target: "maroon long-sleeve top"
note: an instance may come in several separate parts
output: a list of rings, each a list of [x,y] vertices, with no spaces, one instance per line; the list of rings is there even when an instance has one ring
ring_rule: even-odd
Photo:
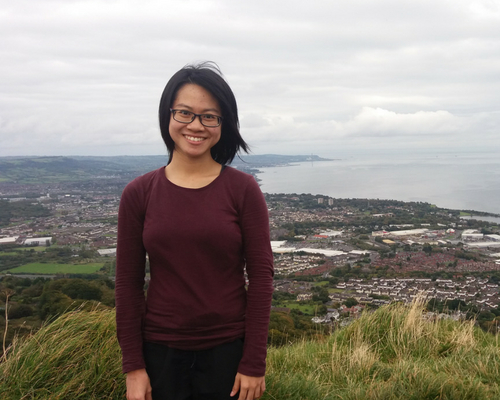
[[[150,341],[185,350],[206,349],[244,337],[244,352],[238,371],[246,376],[263,376],[265,372],[266,343],[272,292],[273,260],[269,237],[269,224],[267,207],[260,189],[252,176],[227,166],[216,179],[207,186],[197,189],[182,188],[168,181],[162,168],[139,177],[127,185],[122,195],[119,209],[116,278],[116,312],[118,338],[123,354],[123,372],[145,368],[142,351],[143,341]],[[146,252],[149,258],[151,279],[145,299],[144,284]],[[245,289],[244,268],[248,274],[249,286]]]

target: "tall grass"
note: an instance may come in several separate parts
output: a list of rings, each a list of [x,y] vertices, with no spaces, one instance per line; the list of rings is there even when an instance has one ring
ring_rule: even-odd
[[[81,311],[69,312],[42,328],[31,337],[21,342],[14,342],[12,351],[7,354],[7,361],[0,365],[0,400],[46,399],[125,399],[124,380],[121,372],[120,351],[116,341],[116,331],[114,319],[114,311],[89,311]]]
[[[417,300],[410,306],[396,304],[381,308],[373,313],[367,313],[349,326],[339,330],[323,341],[305,341],[289,346],[269,349],[266,400],[295,400],[357,399],[380,400],[403,399],[407,400],[438,399],[500,399],[500,351],[497,337],[475,328],[473,322],[433,321],[425,318],[422,300]],[[21,343],[17,343],[0,368],[0,399],[124,399],[124,380],[120,370],[120,353],[115,337],[114,311],[82,311],[66,314]]]
[[[475,328],[473,321],[459,322],[449,320],[431,321],[425,318],[422,299],[417,299],[411,306],[396,304],[384,307],[371,314],[366,314],[347,327],[336,332],[324,343],[304,342],[287,348],[269,349],[267,399],[340,399],[351,400],[370,399],[377,400],[406,399],[410,400],[433,399],[500,399],[500,350],[498,346],[498,338]]]

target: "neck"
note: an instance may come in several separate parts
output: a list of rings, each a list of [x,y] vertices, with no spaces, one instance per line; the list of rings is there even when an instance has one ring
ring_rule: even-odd
[[[221,165],[212,159],[211,156],[198,158],[194,159],[186,157],[174,151],[171,161],[165,169],[165,175],[171,182],[179,186],[193,188],[203,187],[215,179],[221,173]]]
[[[187,174],[199,174],[214,168],[220,168],[220,164],[213,160],[213,159],[209,153],[202,157],[191,158],[179,153],[174,150],[171,160],[167,167],[168,168],[177,170]]]

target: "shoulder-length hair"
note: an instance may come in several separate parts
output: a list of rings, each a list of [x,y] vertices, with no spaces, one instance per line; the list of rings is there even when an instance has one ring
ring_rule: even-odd
[[[217,101],[221,109],[222,116],[221,135],[219,142],[211,148],[211,154],[214,160],[222,165],[230,164],[238,152],[242,150],[248,153],[249,147],[240,135],[239,128],[239,123],[236,99],[231,89],[228,84],[224,79],[218,66],[212,62],[204,62],[196,65],[187,65],[173,75],[167,84],[162,94],[159,107],[159,120],[161,135],[169,153],[169,162],[171,161],[175,145],[169,133],[170,114],[170,110],[180,88],[187,84],[195,84],[202,87],[212,94]]]

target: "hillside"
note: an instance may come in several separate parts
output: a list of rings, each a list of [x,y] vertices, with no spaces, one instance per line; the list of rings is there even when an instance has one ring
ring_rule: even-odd
[[[98,179],[129,179],[160,167],[168,162],[168,156],[124,156],[102,157],[85,156],[29,157],[0,157],[0,183],[13,183],[29,185],[31,184],[71,182],[81,182]],[[266,155],[244,155],[235,158],[232,165],[244,170],[249,170],[260,167],[273,166],[306,161],[325,161],[328,160],[314,155],[278,155],[268,154]]]
[[[325,341],[304,341],[297,344],[269,350],[266,400],[291,399],[296,400],[343,399],[347,400],[376,399],[500,399],[500,353],[498,338],[475,328],[472,322],[457,322],[449,320],[429,321],[423,313],[422,303],[418,301],[411,306],[396,304],[381,308],[371,314],[366,314],[350,325],[335,332]],[[17,344],[4,363],[0,364],[0,399],[124,399],[124,384],[120,369],[120,353],[115,337],[114,311],[81,312],[67,313],[36,333],[32,338]]]
[[[0,182],[24,184],[56,183],[65,182],[80,182],[93,179],[100,179],[135,176],[153,169],[157,168],[166,162],[166,156],[134,157],[123,157],[16,157],[0,157]]]

